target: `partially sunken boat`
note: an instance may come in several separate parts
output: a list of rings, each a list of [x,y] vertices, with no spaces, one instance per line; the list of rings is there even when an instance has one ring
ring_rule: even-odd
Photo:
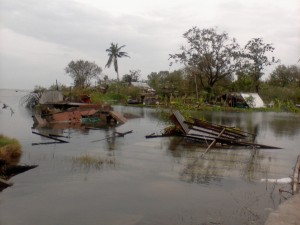
[[[39,102],[41,106],[40,113],[36,113],[33,117],[36,124],[43,126],[55,123],[90,124],[96,124],[121,123],[125,123],[127,120],[119,113],[113,111],[113,107],[109,104],[94,104],[90,103],[88,96],[84,96],[83,101],[81,102],[70,102],[65,100],[61,92],[57,91],[46,91],[42,96]]]

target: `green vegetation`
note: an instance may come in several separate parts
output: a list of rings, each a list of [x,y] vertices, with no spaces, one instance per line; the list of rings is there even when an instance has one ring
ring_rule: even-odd
[[[254,38],[248,41],[245,46],[240,46],[237,40],[229,36],[228,32],[219,32],[216,28],[202,29],[194,27],[183,34],[186,44],[181,47],[178,53],[169,55],[171,64],[178,63],[183,68],[172,71],[151,72],[145,81],[155,92],[154,103],[158,99],[162,107],[187,111],[192,110],[217,110],[234,111],[251,110],[300,112],[296,105],[300,105],[300,65],[279,65],[269,74],[265,74],[266,68],[280,62],[271,55],[275,49],[272,44],[265,43],[262,38]],[[123,75],[122,80],[119,79],[118,60],[123,57],[129,57],[127,53],[121,50],[125,45],[118,48],[118,44],[112,43],[106,51],[109,57],[105,67],[113,66],[117,76],[117,80],[109,79],[107,75],[100,76],[102,69],[95,64],[84,60],[71,61],[66,69],[66,73],[74,79],[73,88],[58,84],[50,86],[50,90],[61,90],[68,101],[81,102],[83,94],[90,96],[93,103],[125,104],[130,100],[141,100],[142,95],[147,96],[146,90],[132,86],[132,82],[140,81],[141,70],[131,70]],[[258,93],[268,107],[261,109],[246,109],[226,107],[224,103],[224,95],[231,92]],[[22,99],[27,106],[37,105],[38,100],[45,89],[38,86],[33,92]],[[95,85],[92,85],[91,79],[96,79]]]
[[[81,167],[79,168],[88,169],[92,168],[99,169],[100,169],[105,165],[115,166],[116,164],[116,160],[113,158],[107,158],[99,156],[94,156],[86,154],[84,155],[71,158],[74,164],[75,165]]]
[[[106,65],[104,66],[110,68],[110,67],[113,62],[115,72],[117,73],[117,80],[119,84],[119,79],[118,62],[118,58],[127,57],[129,57],[128,53],[126,52],[121,51],[122,48],[126,46],[124,45],[118,48],[118,44],[111,43],[111,44],[110,48],[106,49],[106,51],[108,54],[109,58]]]
[[[22,153],[21,148],[21,146],[18,140],[4,136],[5,135],[0,134],[0,159],[7,161],[5,162],[10,162],[14,161],[19,160],[20,157]]]

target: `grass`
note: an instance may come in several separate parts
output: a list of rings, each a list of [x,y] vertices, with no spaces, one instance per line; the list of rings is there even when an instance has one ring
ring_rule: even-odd
[[[95,156],[87,154],[84,155],[75,157],[72,158],[73,163],[81,168],[87,169],[91,168],[100,169],[105,165],[109,165],[114,166],[116,165],[116,160],[112,158],[108,158],[99,156]]]
[[[12,162],[18,160],[19,160],[20,157],[22,153],[21,146],[18,140],[4,136],[5,135],[0,134],[0,159],[2,159],[6,161],[7,162]]]

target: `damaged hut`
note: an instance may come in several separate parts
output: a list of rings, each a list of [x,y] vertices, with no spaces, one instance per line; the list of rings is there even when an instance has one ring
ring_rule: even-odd
[[[41,97],[39,103],[41,107],[40,113],[36,113],[33,117],[35,122],[40,125],[45,125],[53,123],[72,123],[95,124],[105,124],[113,122],[116,123],[125,123],[126,119],[120,113],[114,112],[112,106],[108,104],[93,104],[86,101],[86,97],[80,102],[70,102],[66,100],[62,94],[58,91],[46,91]]]

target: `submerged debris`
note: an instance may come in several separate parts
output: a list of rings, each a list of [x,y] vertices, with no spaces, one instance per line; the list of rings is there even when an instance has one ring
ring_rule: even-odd
[[[175,111],[170,118],[175,126],[172,131],[170,128],[166,128],[164,133],[160,135],[151,134],[145,137],[148,138],[160,137],[175,136],[181,136],[187,139],[191,140],[208,145],[208,146],[202,156],[207,153],[210,149],[219,145],[223,147],[239,146],[255,148],[268,149],[281,149],[278,147],[271,146],[260,144],[254,143],[253,141],[256,134],[255,134],[240,130],[236,128],[212,123],[199,119],[193,118],[193,122],[186,121],[179,111]]]
[[[81,102],[71,102],[66,99],[61,93],[57,91],[53,92],[48,91],[43,94],[39,101],[40,112],[35,114],[33,117],[36,126],[45,126],[50,124],[59,123],[98,125],[104,125],[112,123],[116,124],[119,123],[124,123],[128,120],[119,113],[115,112],[110,104],[93,104],[86,100],[85,98],[81,99]]]

